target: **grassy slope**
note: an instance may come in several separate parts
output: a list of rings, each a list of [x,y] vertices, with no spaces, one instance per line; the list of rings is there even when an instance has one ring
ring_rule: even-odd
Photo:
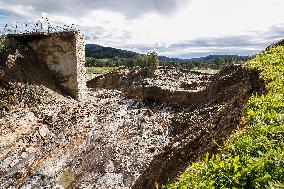
[[[190,166],[187,171],[182,174],[178,182],[166,185],[166,187],[171,189],[176,188],[240,188],[284,188],[284,109],[284,46],[270,48],[270,49],[260,54],[250,61],[246,62],[246,66],[250,69],[258,70],[265,81],[266,87],[269,92],[265,95],[260,96],[254,95],[248,102],[244,111],[244,128],[233,135],[225,145],[221,155],[211,155],[207,154],[205,160],[197,162]]]
[[[87,74],[102,74],[106,73],[119,69],[119,67],[87,67]]]
[[[91,78],[94,76],[92,75],[99,74],[103,74],[119,69],[119,67],[86,67],[86,75],[87,79]]]

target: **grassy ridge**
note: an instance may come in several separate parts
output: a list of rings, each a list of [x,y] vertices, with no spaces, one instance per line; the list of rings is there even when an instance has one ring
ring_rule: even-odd
[[[259,96],[255,95],[248,102],[244,110],[244,115],[245,125],[244,129],[231,136],[229,141],[225,144],[222,155],[211,155],[207,154],[205,160],[197,162],[190,166],[187,171],[182,174],[178,182],[166,185],[166,188],[174,189],[201,188],[284,188],[284,96],[284,46],[279,46],[271,48],[252,59],[246,62],[246,66],[250,69],[259,71],[261,76],[265,81],[266,88],[268,89],[268,94]]]
[[[87,70],[87,74],[102,74],[106,73],[119,69],[119,67],[87,67],[86,70],[87,68],[86,72]]]
[[[99,74],[104,74],[109,72],[114,71],[119,69],[119,67],[86,67],[86,76],[87,80],[93,78],[94,75]]]

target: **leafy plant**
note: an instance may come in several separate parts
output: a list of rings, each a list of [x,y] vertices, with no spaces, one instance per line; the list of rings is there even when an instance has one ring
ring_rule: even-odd
[[[1,35],[0,36],[0,52],[6,49],[5,48],[6,46],[2,43],[5,41],[6,37],[7,36]]]
[[[248,101],[244,110],[245,126],[245,132],[240,131],[230,137],[230,140],[225,144],[222,156],[207,154],[205,160],[197,162],[190,166],[187,171],[183,173],[177,182],[169,184],[165,187],[170,189],[193,188],[284,188],[284,46],[276,46],[268,49],[245,63],[246,67],[260,72],[260,76],[264,79],[268,93],[260,96],[255,95]]]
[[[159,61],[157,53],[155,51],[151,51],[147,53],[147,67],[151,69],[156,69],[158,67],[159,63]]]

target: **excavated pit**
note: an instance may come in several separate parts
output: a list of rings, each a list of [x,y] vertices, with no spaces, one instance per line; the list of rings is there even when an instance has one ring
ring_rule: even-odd
[[[211,75],[172,69],[165,70],[161,69],[152,72],[142,69],[130,70],[123,70],[106,74],[98,77],[88,82],[88,97],[80,102],[64,95],[64,91],[56,84],[56,79],[46,67],[42,66],[31,52],[20,49],[21,57],[16,57],[17,51],[10,52],[13,56],[1,54],[0,68],[1,72],[0,83],[0,130],[0,188],[54,188],[58,187],[69,188],[154,188],[176,178],[188,165],[204,155],[206,151],[219,152],[223,143],[230,134],[241,127],[242,108],[250,96],[254,93],[265,93],[265,88],[257,73],[247,70],[241,66],[232,66],[225,69],[215,75]]]

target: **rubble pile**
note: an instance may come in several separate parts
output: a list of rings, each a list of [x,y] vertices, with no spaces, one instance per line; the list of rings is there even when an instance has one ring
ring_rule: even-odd
[[[169,135],[172,139],[163,152],[153,158],[152,162],[143,172],[133,186],[134,189],[153,188],[158,184],[160,186],[174,179],[182,172],[193,162],[204,156],[208,152],[222,154],[222,147],[224,143],[231,134],[238,129],[242,129],[242,111],[248,99],[255,93],[261,94],[266,93],[264,82],[255,71],[249,71],[240,66],[231,66],[222,70],[217,74],[211,77],[211,81],[203,92],[207,94],[207,100],[203,103],[198,105],[194,104],[183,108],[181,112],[175,112],[173,116],[171,126],[169,131]]]
[[[203,90],[207,85],[210,80],[210,74],[204,74],[197,72],[185,70],[173,69],[156,69],[154,73],[154,77],[149,78],[145,78],[146,87],[155,86],[159,87],[162,89],[172,91],[186,91],[195,92]]]
[[[0,82],[0,128],[0,188],[151,188],[166,183],[169,179],[173,179],[193,161],[208,151],[212,151],[220,149],[212,142],[213,138],[220,146],[229,134],[238,127],[240,120],[242,107],[251,94],[262,89],[257,74],[245,70],[241,67],[232,67],[214,76],[191,72],[175,70],[157,70],[150,74],[144,70],[128,70],[107,74],[89,82],[86,100],[77,101],[37,82],[27,83],[20,80]],[[138,89],[142,86],[149,89],[148,94],[153,93],[153,87],[161,89],[167,97],[168,101],[151,98],[143,98],[132,91],[133,99],[129,91]],[[202,100],[197,103],[174,104],[169,101],[179,101],[174,95],[182,93],[189,94],[198,94]],[[155,94],[161,97],[161,91]]]
[[[202,91],[209,85],[210,79],[212,75],[208,74],[202,74],[202,73],[185,70],[173,69],[156,69],[154,72],[150,70],[146,69],[139,69],[133,70],[116,71],[94,78],[87,82],[88,87],[95,88],[100,88],[117,89],[123,91],[124,95],[125,95],[131,98],[136,98],[140,99],[144,101],[157,101],[168,104],[174,106],[186,106],[190,104],[195,104],[204,102],[205,98],[206,98]]]
[[[87,82],[88,88],[104,88],[113,89],[128,90],[132,88],[137,88],[140,86],[148,87],[155,86],[160,88],[164,90],[175,91],[189,91],[193,92],[203,90],[207,85],[212,75],[193,71],[174,69],[157,69],[153,71],[147,69],[138,68],[130,70],[127,69],[110,72],[96,77]]]
[[[33,188],[37,187],[48,188],[62,187],[97,188],[128,188],[132,186],[142,170],[146,168],[153,156],[161,152],[163,148],[170,140],[168,133],[172,109],[164,104],[148,105],[140,101],[124,98],[120,91],[106,90],[89,91],[89,98],[84,101],[79,102],[70,98],[64,97],[46,88],[31,85],[26,90],[30,93],[29,97],[19,102],[18,93],[14,93],[14,98],[6,99],[5,104],[11,101],[17,102],[17,108],[6,111],[4,116],[0,119],[1,131],[0,184],[0,188]],[[18,91],[23,90],[19,86]]]

